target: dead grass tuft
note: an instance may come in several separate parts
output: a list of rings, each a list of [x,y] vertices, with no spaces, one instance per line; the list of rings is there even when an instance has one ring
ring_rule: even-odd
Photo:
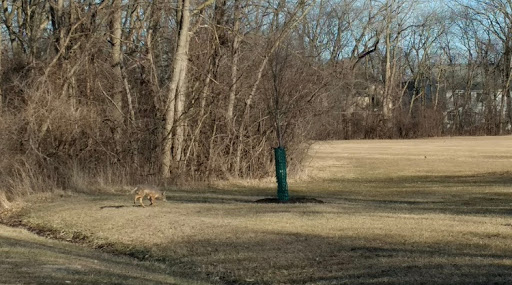
[[[9,209],[11,204],[12,203],[8,200],[4,190],[0,190],[0,209]]]

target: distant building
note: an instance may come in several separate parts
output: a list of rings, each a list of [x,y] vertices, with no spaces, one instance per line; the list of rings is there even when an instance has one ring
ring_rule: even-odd
[[[404,92],[402,100],[403,107],[408,107],[414,99],[414,104],[419,104],[430,105],[434,102],[437,90],[438,89],[436,80],[423,80],[420,82],[416,82],[411,80],[406,82],[402,83],[402,88],[404,88]]]
[[[472,89],[470,90],[458,89],[456,90],[448,90],[446,93],[445,123],[448,127],[454,123],[456,119],[456,116],[467,115],[471,115],[474,123],[481,123],[485,122],[485,111],[491,109],[504,117],[507,111],[506,97],[504,98],[501,89],[486,94],[486,92],[482,89]]]

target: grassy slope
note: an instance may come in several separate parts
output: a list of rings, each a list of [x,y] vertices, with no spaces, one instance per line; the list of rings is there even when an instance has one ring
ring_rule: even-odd
[[[512,157],[508,153],[512,146],[512,137],[483,137],[479,138],[451,138],[399,141],[355,141],[318,143],[312,147],[306,170],[308,179],[290,183],[291,194],[319,197],[329,203],[318,205],[263,205],[250,202],[273,193],[266,185],[250,186],[230,185],[198,192],[174,191],[168,195],[168,201],[150,208],[132,207],[131,196],[75,196],[59,197],[50,202],[35,204],[21,215],[23,223],[33,228],[45,230],[58,238],[80,240],[93,246],[161,262],[169,274],[224,283],[293,284],[366,284],[373,283],[408,284],[426,282],[433,284],[471,284],[512,283],[512,253],[512,193]]]
[[[64,243],[44,238],[28,232],[24,229],[12,228],[0,224],[0,284],[201,284],[197,282],[174,277],[170,274],[166,274],[166,268],[160,264],[138,261],[132,258],[111,255],[72,244]]]

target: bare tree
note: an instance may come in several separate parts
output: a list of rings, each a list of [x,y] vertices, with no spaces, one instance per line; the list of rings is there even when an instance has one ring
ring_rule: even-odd
[[[179,29],[178,42],[173,63],[172,75],[165,110],[165,120],[163,136],[164,140],[162,149],[161,168],[162,177],[166,178],[170,176],[170,172],[171,154],[174,161],[179,162],[182,160],[184,134],[186,122],[183,117],[186,98],[188,59],[188,53],[190,42],[190,25],[191,21],[190,0],[182,0],[178,2],[177,18],[179,22]],[[214,2],[210,0],[204,2],[195,9],[194,14]],[[173,140],[172,133],[174,126],[175,130],[174,141]],[[171,146],[173,149],[173,153],[171,153]]]
[[[512,101],[511,97],[512,67],[512,2],[505,0],[491,0],[487,1],[479,0],[467,4],[464,2],[459,3],[464,7],[471,11],[473,16],[474,21],[485,29],[489,31],[500,41],[503,55],[500,61],[501,71],[501,95],[503,107],[501,110],[505,110],[505,105],[507,111],[505,120],[500,123],[500,133],[503,133],[504,127],[510,125],[512,121]]]
[[[295,8],[286,22],[281,24],[278,21],[281,11],[279,8],[283,9],[286,1],[280,1],[275,13],[274,14],[274,23],[283,27],[278,31],[273,42],[268,43],[267,48],[265,52],[256,74],[255,81],[248,96],[245,101],[245,106],[238,132],[238,138],[236,156],[234,166],[234,174],[239,176],[240,171],[242,151],[244,147],[244,136],[245,128],[248,122],[251,105],[263,75],[264,70],[270,57],[289,33],[294,26],[301,21],[301,19],[307,15],[309,11],[314,5],[314,1],[307,6],[309,8],[303,9],[306,5],[306,1],[300,1]]]
[[[179,16],[180,29],[177,48],[173,63],[173,71],[166,103],[165,112],[165,123],[163,133],[163,140],[161,164],[161,173],[162,177],[166,178],[170,176],[170,165],[172,156],[171,149],[173,140],[172,135],[175,120],[181,116],[184,102],[185,82],[179,80],[186,80],[186,72],[188,57],[188,48],[190,36],[189,32],[190,26],[190,0],[180,0]],[[183,137],[178,137],[175,142],[181,143]],[[182,125],[181,130],[178,136],[182,136]],[[181,145],[179,151],[181,153]]]
[[[122,8],[121,6],[122,0],[112,0],[112,10],[113,14],[112,19],[112,33],[111,37],[112,47],[112,64],[115,82],[114,85],[114,90],[112,98],[113,99],[112,104],[116,107],[112,109],[112,115],[115,125],[114,137],[119,153],[120,149],[121,130],[124,118],[123,111],[123,102],[122,98],[123,92],[121,65],[122,56],[121,51],[122,29]]]

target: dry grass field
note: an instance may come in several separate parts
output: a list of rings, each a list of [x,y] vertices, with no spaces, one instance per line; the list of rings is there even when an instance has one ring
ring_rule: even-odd
[[[92,195],[63,194],[49,197],[35,204],[36,197],[16,216],[17,222],[48,236],[73,241],[110,252],[125,254],[154,264],[148,276],[174,276],[174,280],[157,279],[163,283],[181,282],[175,280],[193,280],[217,284],[512,284],[512,137],[465,137],[387,141],[340,141],[314,143],[306,160],[302,179],[290,182],[290,195],[313,197],[323,200],[326,204],[257,204],[252,201],[273,195],[275,186],[267,182],[247,184],[223,183],[200,190],[173,189],[167,196],[167,202],[157,201],[156,205],[145,208],[133,206],[130,194]],[[8,236],[0,229],[0,253],[4,254],[6,240],[9,247],[25,241]],[[68,254],[57,247],[44,246],[46,250]],[[10,263],[0,262],[2,271]],[[0,283],[6,283],[5,276],[0,274]],[[116,265],[129,266],[113,260]],[[70,253],[70,258],[76,258],[77,254]],[[133,276],[123,276],[127,281]]]

